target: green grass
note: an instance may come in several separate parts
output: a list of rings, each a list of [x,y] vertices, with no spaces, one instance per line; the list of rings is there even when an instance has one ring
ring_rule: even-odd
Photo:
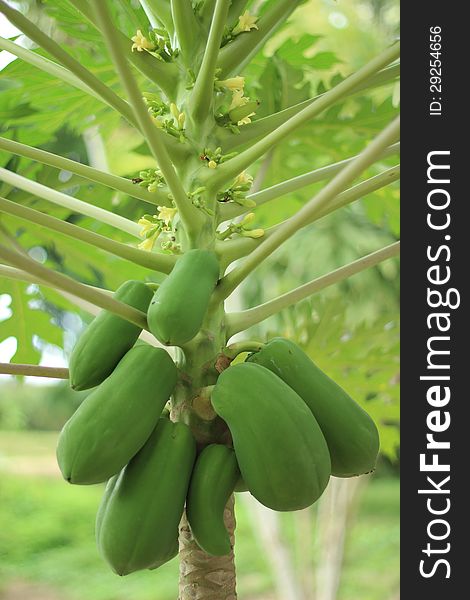
[[[111,573],[97,552],[94,539],[94,519],[102,490],[101,486],[70,486],[55,476],[19,475],[10,471],[16,457],[30,456],[33,464],[36,458],[53,456],[56,434],[0,432],[0,463],[8,461],[9,471],[0,474],[0,590],[14,580],[46,585],[57,591],[58,597],[64,600],[83,598],[90,600],[174,600],[177,596],[178,561],[173,561],[154,572],[140,572],[122,579]],[[398,485],[396,480],[378,478],[364,490],[355,520],[348,537],[339,600],[389,600],[398,586]],[[243,502],[239,502],[237,509],[237,563],[240,600],[261,598],[272,590],[272,577],[262,549],[251,528],[251,522]],[[287,540],[294,539],[295,515],[282,515]]]

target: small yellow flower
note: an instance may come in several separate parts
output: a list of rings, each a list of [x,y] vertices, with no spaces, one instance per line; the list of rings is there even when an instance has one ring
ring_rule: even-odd
[[[146,239],[138,245],[138,248],[145,251],[151,252],[158,237],[159,233],[158,231],[156,234]]]
[[[208,163],[208,167],[212,169],[216,169],[217,168],[217,164],[214,160],[210,160]]]
[[[167,226],[170,224],[177,212],[177,209],[175,208],[166,207],[162,206],[158,206],[159,213],[158,214],[158,219],[162,220],[165,224]]]
[[[249,102],[249,98],[243,96],[243,90],[240,90],[233,93],[231,105],[229,107],[228,112],[232,111],[234,109],[245,105]]]
[[[247,184],[251,185],[253,182],[253,176],[252,176],[244,171],[238,175],[234,182],[233,187],[236,187],[242,185],[247,185]]]
[[[140,237],[145,237],[149,230],[151,230],[154,226],[155,228],[155,223],[143,217],[139,219],[138,224],[141,225],[142,229],[140,232]]]
[[[218,81],[218,85],[225,87],[232,91],[243,91],[245,83],[245,78],[241,76],[236,76],[226,80]]]
[[[137,34],[130,39],[134,42],[131,49],[132,51],[136,50],[139,52],[146,50],[151,50],[155,49],[155,44],[147,39],[142,33],[140,29],[135,33]]]
[[[239,121],[238,121],[237,125],[239,126],[249,124],[252,122],[251,119],[251,117],[255,116],[255,114],[254,112],[250,113],[250,114]]]
[[[244,14],[239,17],[239,22],[235,27],[232,32],[234,35],[238,35],[240,33],[244,32],[248,32],[254,29],[258,30],[258,26],[256,24],[258,20],[258,16],[251,15],[247,9]]]

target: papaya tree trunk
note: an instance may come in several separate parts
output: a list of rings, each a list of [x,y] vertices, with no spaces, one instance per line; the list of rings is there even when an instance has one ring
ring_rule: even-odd
[[[193,538],[185,514],[180,524],[179,545],[180,572],[179,577],[179,600],[236,600],[236,580],[234,556],[234,535],[235,527],[234,496],[232,496],[227,505],[224,516],[226,525],[230,535],[232,550],[230,554],[220,557],[210,556],[199,548]]]
[[[223,307],[219,304],[209,308],[200,334],[181,351],[176,355],[176,361],[182,375],[182,383],[178,385],[173,396],[171,416],[174,421],[182,421],[190,427],[195,438],[199,451],[211,443],[229,443],[229,432],[225,423],[211,409],[208,413],[200,391],[205,387],[216,384],[218,373],[216,366],[218,356],[226,344]],[[183,514],[179,530],[179,559],[180,563],[179,586],[179,600],[236,600],[236,578],[233,546],[235,542],[234,534],[236,525],[234,505],[235,505],[233,494],[227,504],[224,516],[225,524],[230,536],[232,551],[228,555],[219,557],[210,555],[200,549],[193,537],[185,514]]]

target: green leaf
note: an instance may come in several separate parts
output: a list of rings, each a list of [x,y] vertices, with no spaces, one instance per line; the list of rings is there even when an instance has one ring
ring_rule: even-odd
[[[304,34],[297,40],[290,38],[276,50],[276,56],[283,59],[292,66],[299,67],[303,69],[307,68],[307,66],[311,66],[309,61],[312,59],[306,60],[306,53],[313,48],[313,46],[324,36],[318,35]]]
[[[38,307],[38,296],[34,291],[30,291],[30,286],[19,281],[5,280],[2,284],[2,293],[7,294],[11,297],[11,303],[9,307],[13,314],[1,323],[1,341],[11,336],[15,337],[17,341],[17,350],[11,362],[20,363],[38,364],[41,354],[35,342],[35,338],[60,346],[62,345],[62,335],[60,330],[49,315]]]
[[[326,52],[320,52],[314,55],[312,58],[308,59],[308,63],[310,67],[315,69],[322,70],[327,70],[332,68],[333,66],[342,62],[336,55],[334,52],[324,51]]]

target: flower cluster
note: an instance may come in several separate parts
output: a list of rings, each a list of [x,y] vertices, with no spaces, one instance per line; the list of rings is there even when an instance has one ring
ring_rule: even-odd
[[[235,180],[229,188],[217,194],[217,200],[222,203],[233,202],[247,208],[252,208],[257,205],[254,201],[247,198],[247,193],[250,189],[253,183],[253,177],[245,172],[242,172]]]
[[[144,93],[143,98],[149,112],[153,119],[155,125],[169,134],[176,138],[183,143],[186,139],[184,126],[185,126],[186,117],[185,113],[179,110],[175,103],[168,105],[161,101],[157,95],[152,93]]]
[[[223,231],[217,234],[218,239],[223,240],[230,238],[235,234],[245,237],[256,239],[263,237],[265,233],[264,229],[259,228],[257,229],[248,229],[248,226],[251,225],[255,218],[255,213],[249,213],[239,222],[234,222],[230,223],[228,227]]]
[[[158,188],[166,186],[165,180],[160,170],[161,169],[148,169],[140,172],[138,178],[133,179],[133,183],[140,185],[142,187],[146,187],[149,192],[155,192]]]
[[[227,90],[232,91],[232,99],[227,111],[229,123],[233,125],[239,126],[251,123],[251,119],[255,114],[255,110],[259,105],[259,101],[253,101],[248,97],[244,96],[245,77],[237,76],[224,80],[217,80],[215,86],[218,91]]]
[[[159,29],[150,29],[147,38],[139,28],[135,34],[131,39],[133,43],[131,48],[132,52],[136,50],[139,52],[148,52],[158,59],[167,62],[171,61],[177,55],[178,51],[172,49],[168,35],[166,31]]]
[[[151,116],[155,118],[163,116],[169,113],[169,105],[161,100],[158,94],[147,92],[143,92],[143,99],[146,105]]]
[[[163,233],[166,239],[161,242],[161,249],[173,252],[179,252],[180,248],[176,240],[174,222],[177,212],[176,208],[158,206],[158,214],[154,215],[146,214],[137,222],[142,227],[140,235],[145,240],[139,244],[139,248],[146,251],[152,251],[157,240]]]
[[[207,148],[205,148],[203,152],[200,156],[200,159],[206,162],[208,167],[211,169],[216,169],[218,165],[223,163],[229,160],[234,157],[239,153],[233,152],[226,155],[222,154],[222,148],[218,147],[213,151]]]

